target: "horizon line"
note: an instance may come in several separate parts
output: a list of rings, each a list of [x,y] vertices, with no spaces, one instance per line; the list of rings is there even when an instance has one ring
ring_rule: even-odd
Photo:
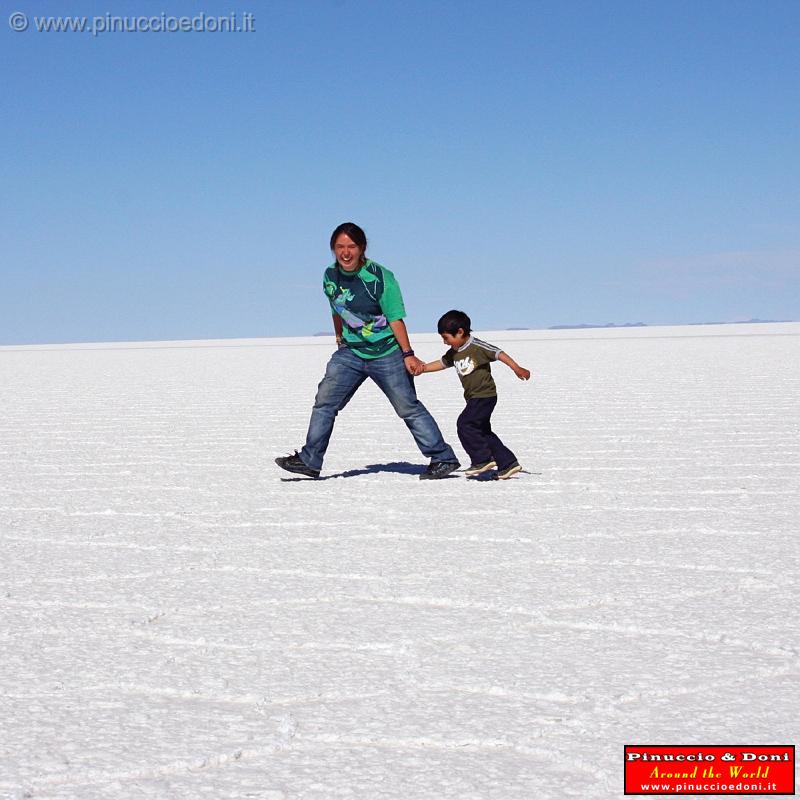
[[[52,342],[0,344],[0,351],[8,352],[26,350],[96,349],[100,350],[121,349],[186,349],[196,347],[246,347],[271,346],[271,342],[280,343],[284,346],[305,346],[316,343],[307,340],[316,340],[320,345],[327,344],[326,339],[333,338],[334,333],[318,333],[290,336],[226,337],[171,339],[56,341]],[[488,327],[484,333],[499,334],[517,334],[532,332],[543,334],[594,333],[607,331],[624,332],[670,328],[692,328],[798,324],[798,320],[769,320],[751,319],[749,320],[721,322],[663,323],[652,324],[646,323],[557,325],[544,328],[513,327],[492,329]],[[436,331],[410,331],[409,336],[440,336]],[[755,335],[793,335],[789,334],[750,334]],[[551,337],[544,337],[538,340],[546,341]]]

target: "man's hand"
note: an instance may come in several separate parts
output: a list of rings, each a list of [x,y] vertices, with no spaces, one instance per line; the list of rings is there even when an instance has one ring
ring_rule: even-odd
[[[413,376],[418,376],[424,371],[425,363],[415,356],[409,356],[404,359],[404,364],[407,371]]]

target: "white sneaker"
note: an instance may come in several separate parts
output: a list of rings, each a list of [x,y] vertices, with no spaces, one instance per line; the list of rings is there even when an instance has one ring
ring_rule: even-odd
[[[491,469],[496,468],[496,463],[493,459],[488,461],[472,464],[464,471],[467,476],[473,476],[481,474]]]
[[[522,470],[522,468],[519,463],[515,461],[510,465],[503,470],[499,470],[496,477],[501,480],[507,479],[514,475]]]

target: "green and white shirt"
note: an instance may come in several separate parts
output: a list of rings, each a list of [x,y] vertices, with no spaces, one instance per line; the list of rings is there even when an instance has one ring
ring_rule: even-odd
[[[364,360],[378,358],[400,348],[389,323],[405,318],[405,310],[399,286],[392,272],[375,262],[368,259],[359,270],[352,272],[343,271],[336,262],[325,270],[323,281],[323,290],[329,301],[332,312],[342,319],[343,343]]]
[[[502,349],[488,343],[471,335],[465,344],[456,350],[452,348],[443,355],[440,362],[446,367],[455,367],[463,386],[465,399],[494,397],[497,393],[496,386],[491,374],[490,363],[496,361]]]

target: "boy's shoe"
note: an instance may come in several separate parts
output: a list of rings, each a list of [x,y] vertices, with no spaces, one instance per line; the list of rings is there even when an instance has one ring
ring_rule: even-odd
[[[296,450],[293,455],[284,456],[275,458],[275,463],[282,468],[290,472],[307,476],[313,478],[318,478],[320,474],[320,470],[315,470],[309,467],[300,459],[299,455]]]
[[[476,476],[496,467],[496,463],[493,459],[488,461],[482,462],[475,464],[471,464],[465,471],[465,475],[470,476]]]
[[[431,462],[424,473],[419,476],[420,479],[439,479],[444,478],[459,468],[461,464],[457,461],[451,462]]]
[[[512,464],[497,472],[496,478],[502,480],[510,478],[513,475],[521,471],[523,469],[516,460]]]

